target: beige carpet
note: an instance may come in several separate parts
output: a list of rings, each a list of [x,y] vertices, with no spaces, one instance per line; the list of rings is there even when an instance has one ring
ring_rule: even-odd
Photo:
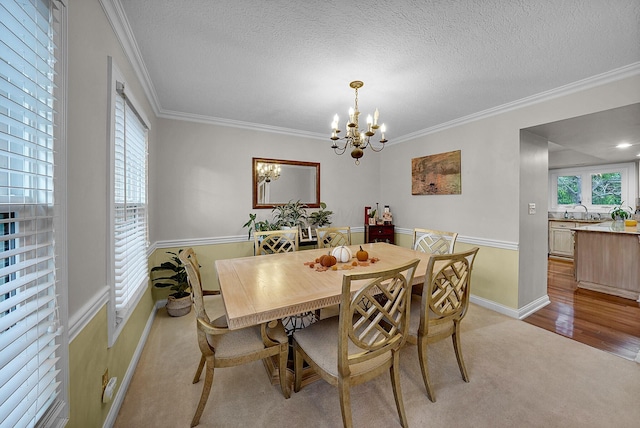
[[[401,354],[401,382],[409,424],[414,427],[603,427],[634,428],[640,426],[640,365],[472,304],[463,326],[462,347],[471,381],[467,383],[461,380],[450,340],[439,342],[430,348],[430,367],[438,402],[432,403],[426,397],[415,346],[408,345]],[[192,384],[191,380],[200,357],[195,338],[195,323],[193,313],[180,318],[169,318],[162,308],[157,317],[116,421],[115,427],[188,427],[200,395],[203,382]],[[337,390],[322,381],[315,382],[285,400],[278,386],[269,383],[261,361],[241,367],[220,369],[215,372],[213,387],[199,427],[338,427],[342,425]],[[385,375],[351,390],[355,427],[394,427],[399,425],[389,377]]]

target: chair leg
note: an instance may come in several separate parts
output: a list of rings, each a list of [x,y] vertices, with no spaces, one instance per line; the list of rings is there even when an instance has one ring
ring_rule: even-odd
[[[214,371],[214,356],[206,357],[205,380],[202,391],[200,400],[193,418],[191,423],[191,427],[194,427],[199,424],[199,421],[202,414],[205,406],[207,402],[213,381]]]
[[[394,350],[393,357],[393,364],[390,368],[390,375],[393,389],[394,397],[396,404],[397,409],[402,427],[408,428],[408,424],[404,407],[402,394],[400,381],[399,364],[399,352]]]
[[[289,399],[291,394],[287,374],[288,347],[288,342],[280,345],[281,346],[281,350],[278,357],[280,385],[285,399]]]
[[[299,392],[301,388],[302,373],[303,367],[303,362],[304,360],[297,343],[294,338],[293,347],[294,345],[294,392]]]
[[[350,382],[348,378],[344,378],[340,377],[338,384],[339,394],[343,424],[343,428],[353,428],[351,407],[350,398]]]
[[[454,332],[452,336],[452,340],[456,357],[460,372],[464,381],[469,383],[469,378],[463,358],[461,349],[460,332],[460,324],[456,322]]]
[[[428,397],[432,402],[436,402],[436,398],[430,380],[428,369],[427,344],[427,339],[421,336],[418,340],[418,348],[419,358],[423,379]]]
[[[201,374],[205,364],[205,356],[203,355],[201,355],[201,357],[198,368],[197,369],[192,382],[194,384],[199,382]]]

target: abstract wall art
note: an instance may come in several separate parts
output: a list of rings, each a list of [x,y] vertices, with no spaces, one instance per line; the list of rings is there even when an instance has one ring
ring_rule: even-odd
[[[412,195],[450,195],[461,194],[461,150],[448,152],[416,158],[412,158],[411,171],[412,169]]]

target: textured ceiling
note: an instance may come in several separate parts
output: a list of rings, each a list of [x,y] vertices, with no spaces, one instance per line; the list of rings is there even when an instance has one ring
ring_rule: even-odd
[[[640,61],[640,1],[636,0],[538,0],[394,1],[372,0],[362,1],[148,0],[110,0],[123,9],[158,112],[163,116],[183,117],[278,131],[292,130],[313,136],[328,136],[333,115],[338,112],[343,126],[347,110],[353,103],[352,80],[363,80],[364,86],[359,92],[360,109],[365,115],[378,107],[390,141],[405,138],[442,124],[539,94]]]

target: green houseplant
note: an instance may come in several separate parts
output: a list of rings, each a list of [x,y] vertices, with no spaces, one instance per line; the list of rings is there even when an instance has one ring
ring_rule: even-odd
[[[308,215],[306,210],[307,206],[299,200],[294,202],[290,200],[288,203],[274,207],[272,211],[274,221],[280,228],[285,227],[297,227],[305,224]]]
[[[280,228],[277,224],[268,220],[256,221],[257,215],[252,213],[249,214],[249,220],[242,226],[248,228],[248,239],[251,239],[252,232],[257,231],[261,231],[276,230]]]
[[[171,256],[169,261],[165,261],[158,266],[153,267],[150,272],[153,285],[158,288],[169,288],[173,292],[167,298],[166,310],[169,315],[176,317],[185,315],[189,313],[191,309],[191,298],[190,289],[185,268],[178,256],[182,250],[177,253],[167,251]]]
[[[632,211],[631,207],[627,207],[628,211],[626,208],[622,208],[622,204],[625,202],[622,202],[621,204],[613,208],[611,212],[611,218],[614,220],[618,219],[625,220],[631,217],[633,211]]]
[[[331,223],[330,217],[334,212],[326,209],[326,203],[320,201],[320,210],[311,213],[308,217],[309,221],[312,226],[321,227],[330,225]]]
[[[256,221],[258,215],[251,213],[249,215],[249,220],[242,226],[248,228],[248,239],[251,239],[251,234],[255,231],[261,231],[276,230],[286,228],[295,228],[300,225],[304,225],[308,217],[306,210],[307,206],[299,201],[290,201],[286,204],[276,206],[272,210],[273,217],[271,221],[267,220]]]

